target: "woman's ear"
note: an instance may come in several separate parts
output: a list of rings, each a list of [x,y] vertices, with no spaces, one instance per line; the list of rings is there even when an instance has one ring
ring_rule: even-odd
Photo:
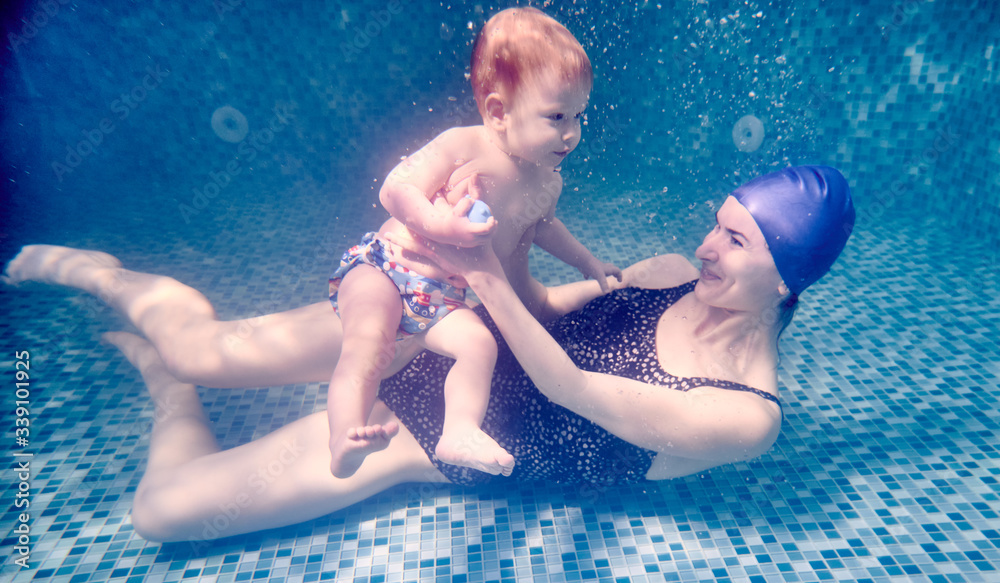
[[[498,93],[489,93],[485,100],[484,107],[485,114],[484,117],[484,125],[495,131],[500,132],[505,129],[506,107],[502,96]]]

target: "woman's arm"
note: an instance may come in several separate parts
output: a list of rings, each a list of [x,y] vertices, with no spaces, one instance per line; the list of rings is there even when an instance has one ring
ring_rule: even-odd
[[[484,223],[471,223],[465,216],[473,202],[461,199],[454,205],[435,205],[432,201],[445,187],[456,167],[455,160],[462,156],[461,152],[467,148],[468,128],[453,128],[444,132],[416,152],[406,158],[389,173],[380,191],[380,202],[391,215],[416,233],[433,240],[464,247],[481,245],[488,241],[496,222],[492,218]],[[469,185],[468,180],[460,186],[463,191],[478,197],[475,187]]]
[[[606,281],[610,291],[630,287],[649,289],[662,289],[679,286],[698,277],[698,270],[682,255],[670,254],[649,258],[638,262],[624,269],[620,280],[607,275]],[[554,318],[578,310],[589,302],[606,293],[596,280],[586,280],[548,288],[545,305],[544,313]]]
[[[695,389],[688,392],[674,391],[625,378],[580,370],[561,347],[524,307],[509,284],[490,246],[463,250],[437,245],[423,249],[444,268],[463,275],[487,308],[517,359],[539,390],[553,401],[595,422],[614,434],[634,444],[678,457],[707,460],[715,465],[754,457],[766,451],[776,438],[780,423],[780,413],[754,395],[709,388]],[[657,283],[691,273],[653,277],[650,267],[673,263],[675,258],[640,264],[627,274],[626,281],[633,278],[646,278]],[[588,295],[577,288],[572,294],[578,299]],[[584,282],[596,287],[596,282]]]
[[[723,463],[756,457],[768,449],[776,437],[780,416],[762,404],[758,396],[712,389],[694,390],[687,392],[673,391],[626,378],[580,370],[558,344],[521,304],[501,272],[490,270],[465,274],[468,281],[487,308],[517,359],[539,390],[553,401],[593,421],[614,434],[636,445],[677,456]]]
[[[596,280],[584,280],[558,286],[545,288],[545,299],[544,306],[539,312],[545,316],[539,321],[546,322],[579,309],[594,299],[606,293]],[[612,277],[607,277],[607,284],[611,290],[620,288],[622,284]]]

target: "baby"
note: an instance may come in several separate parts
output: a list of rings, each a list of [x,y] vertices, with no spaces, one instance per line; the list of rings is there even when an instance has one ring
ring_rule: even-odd
[[[516,292],[537,317],[545,318],[545,288],[528,273],[528,252],[533,243],[594,279],[607,291],[607,275],[620,276],[620,270],[595,258],[553,214],[563,185],[558,167],[581,140],[581,121],[593,82],[591,64],[580,44],[565,27],[535,8],[511,8],[491,17],[480,33],[473,48],[471,81],[483,125],[448,129],[401,163],[386,177],[379,199],[393,217],[347,252],[330,280],[330,297],[343,323],[343,350],[329,386],[328,403],[333,474],[342,478],[353,474],[368,455],[385,447],[398,430],[398,424],[367,425],[381,378],[394,354],[396,340],[412,334],[423,347],[456,360],[446,378],[444,389],[445,422],[434,452],[441,461],[508,476],[514,467],[514,457],[480,429],[489,399],[496,347],[493,337],[476,315],[464,305],[466,283],[426,259],[395,247],[385,239],[389,232],[405,238],[409,231],[436,242],[468,247],[491,244]]]

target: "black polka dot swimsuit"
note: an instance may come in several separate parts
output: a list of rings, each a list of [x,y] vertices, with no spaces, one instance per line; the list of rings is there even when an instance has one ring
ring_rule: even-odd
[[[643,480],[657,453],[626,442],[585,418],[555,404],[538,391],[518,363],[482,305],[476,311],[496,337],[499,350],[483,430],[515,457],[516,463],[511,479],[609,485]],[[581,369],[619,376],[682,391],[706,385],[733,390],[751,392],[780,405],[776,397],[763,391],[732,382],[703,378],[678,378],[664,371],[657,362],[655,344],[657,322],[664,311],[694,288],[695,281],[678,287],[662,290],[622,289],[598,298],[585,306],[552,322],[545,327]],[[407,367],[381,384],[379,397],[393,410],[418,441],[438,469],[454,483],[471,484],[508,479],[438,461],[433,452],[441,432],[444,411],[443,382],[454,360],[426,351],[417,356]]]

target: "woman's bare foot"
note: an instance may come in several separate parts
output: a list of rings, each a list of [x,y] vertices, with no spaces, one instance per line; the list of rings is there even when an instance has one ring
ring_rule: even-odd
[[[476,426],[471,429],[464,431],[453,430],[444,432],[436,445],[435,454],[442,462],[471,468],[495,475],[500,474],[508,476],[512,473],[515,462],[514,457],[498,444],[495,440]]]
[[[5,283],[14,284],[26,281],[36,281],[78,288],[97,295],[112,289],[117,278],[122,277],[121,262],[113,256],[102,252],[47,245],[30,245],[24,247],[6,266],[2,279]]]
[[[353,427],[349,429],[344,437],[331,443],[331,452],[332,456],[331,471],[334,476],[340,478],[345,478],[354,474],[362,464],[367,455],[386,448],[391,440],[399,431],[399,425],[395,422],[390,422],[383,425],[376,425]]]

